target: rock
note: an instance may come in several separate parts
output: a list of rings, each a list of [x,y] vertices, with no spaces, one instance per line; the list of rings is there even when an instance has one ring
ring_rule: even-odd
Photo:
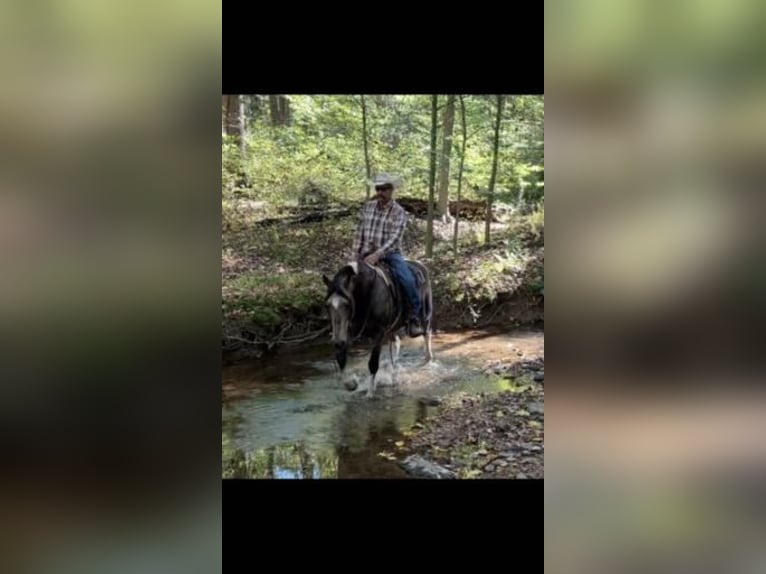
[[[442,399],[435,397],[420,397],[418,400],[419,403],[428,406],[438,406],[442,403]]]
[[[543,415],[544,413],[544,403],[537,401],[532,401],[527,404],[527,408],[529,412],[538,414]]]
[[[410,474],[417,477],[433,479],[450,479],[455,478],[455,474],[451,471],[418,455],[411,455],[403,461],[399,463],[402,468]]]
[[[521,473],[517,473],[515,478],[518,479],[527,479],[527,476],[523,473],[519,472]]]
[[[328,405],[316,404],[310,404],[304,406],[295,408],[290,412],[297,413],[308,413],[320,411],[326,409]]]
[[[543,382],[544,378],[544,373],[543,371],[539,371],[534,374],[533,379],[536,382]]]
[[[493,464],[489,464],[484,467],[484,471],[488,472],[492,472],[495,470],[495,466]]]

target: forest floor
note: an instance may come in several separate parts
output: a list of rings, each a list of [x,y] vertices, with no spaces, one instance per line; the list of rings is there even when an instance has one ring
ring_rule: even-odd
[[[404,468],[413,467],[413,474],[429,477],[430,463],[434,463],[456,478],[504,478],[521,479],[544,478],[544,357],[520,360],[508,358],[492,361],[484,367],[487,374],[501,374],[511,377],[513,384],[510,389],[498,393],[456,394],[438,406],[434,414],[405,433],[405,440],[398,444],[397,457]],[[415,463],[415,458],[424,462],[425,470]]]
[[[222,252],[222,303],[223,353],[233,360],[260,355],[278,345],[304,343],[325,335],[328,323],[323,302],[325,291],[322,274],[332,277],[346,260],[357,221],[359,206],[326,206],[312,210],[276,210],[260,203],[243,201],[224,203],[223,210]],[[490,244],[484,244],[484,221],[460,220],[457,258],[452,247],[453,221],[434,221],[434,247],[432,259],[425,258],[426,221],[411,213],[403,241],[405,256],[423,262],[431,272],[434,301],[434,326],[436,330],[483,327],[490,325],[514,326],[539,322],[543,317],[544,216],[542,211],[523,214],[506,211],[501,221],[492,222]]]

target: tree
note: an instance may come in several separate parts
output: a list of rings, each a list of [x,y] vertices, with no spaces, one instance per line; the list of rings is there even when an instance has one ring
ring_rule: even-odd
[[[500,127],[502,112],[504,104],[504,95],[497,95],[495,130],[493,150],[493,159],[492,168],[488,192],[486,202],[485,235],[485,245],[488,245],[490,241],[490,225],[492,217],[492,203],[494,194],[497,171]]]
[[[431,148],[429,182],[429,193],[427,217],[426,248],[426,258],[432,257],[433,247],[433,208],[435,189],[436,156],[437,124],[437,113],[438,95],[432,95],[431,116]]]
[[[455,211],[454,231],[453,242],[453,248],[455,259],[457,259],[458,251],[458,228],[461,194],[465,155],[467,139],[466,118],[465,104],[462,94],[459,97],[460,102],[462,135],[463,136],[460,157],[460,163],[458,177],[457,202],[457,207]]]
[[[363,140],[366,174],[366,198],[370,200],[371,191],[369,182],[371,178],[371,169],[368,146],[367,110],[365,96],[361,95],[362,116],[363,122]]]
[[[225,133],[234,137],[235,141],[244,155],[245,149],[245,118],[243,101],[241,95],[223,95],[224,113],[224,122]]]
[[[443,218],[449,215],[449,205],[448,200],[450,161],[455,109],[455,95],[449,95],[443,117],[443,143],[440,164],[438,203],[437,213]]]
[[[291,113],[289,99],[284,95],[272,95],[269,95],[271,123],[274,127],[290,125],[291,120]]]

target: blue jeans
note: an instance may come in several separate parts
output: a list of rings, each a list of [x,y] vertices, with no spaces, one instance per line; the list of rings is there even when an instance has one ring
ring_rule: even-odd
[[[412,313],[416,316],[420,316],[421,308],[420,299],[414,275],[400,252],[395,252],[389,254],[383,258],[391,267],[398,281],[402,286],[404,292],[410,304]]]

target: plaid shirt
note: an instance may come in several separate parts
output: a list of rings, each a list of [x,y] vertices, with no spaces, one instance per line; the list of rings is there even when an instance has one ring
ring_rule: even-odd
[[[365,203],[362,209],[359,223],[355,235],[353,245],[353,253],[365,255],[374,252],[383,257],[393,252],[401,251],[401,241],[407,222],[406,211],[392,199],[385,208],[379,208],[377,200],[373,200]]]

